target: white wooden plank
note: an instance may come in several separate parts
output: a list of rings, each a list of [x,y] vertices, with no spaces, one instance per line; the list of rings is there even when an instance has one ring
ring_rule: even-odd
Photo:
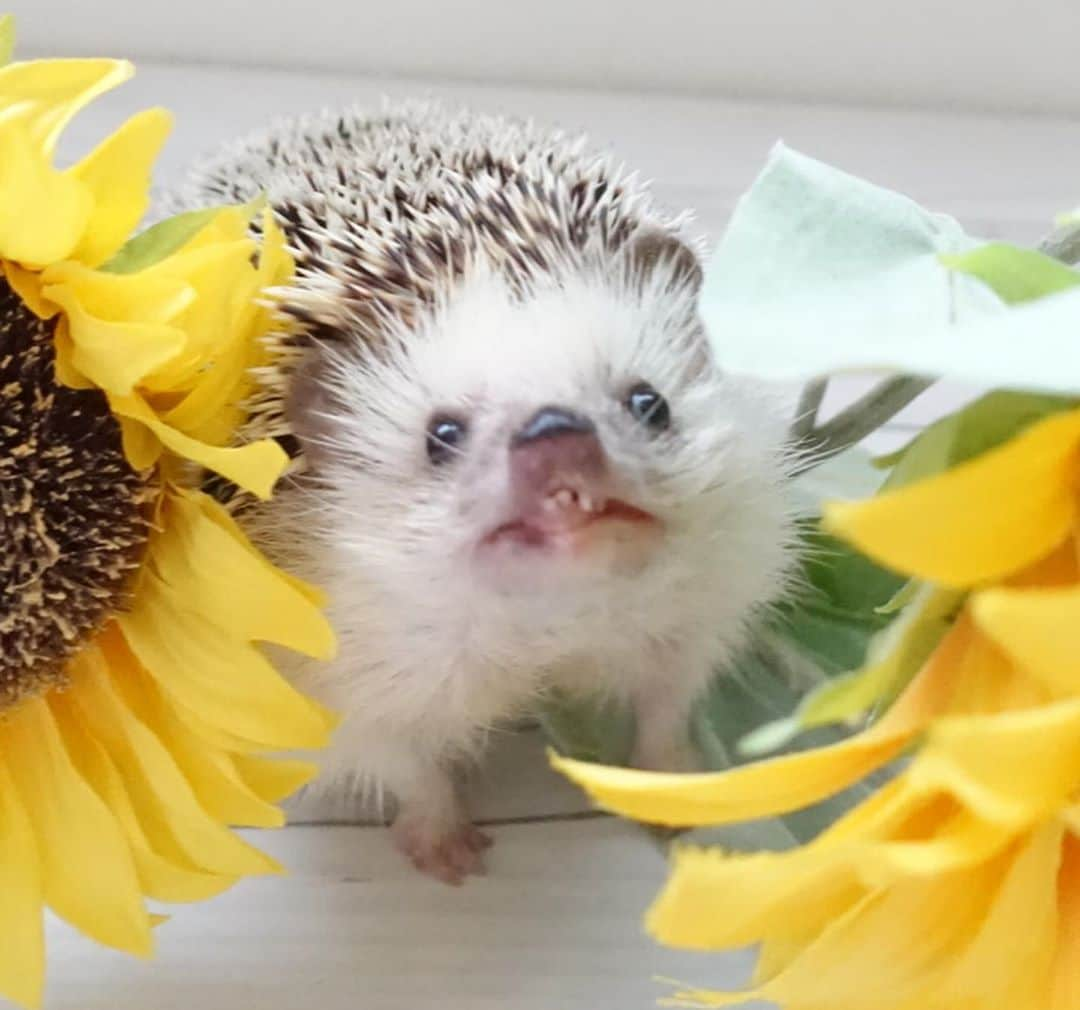
[[[95,947],[56,924],[49,931],[52,965],[46,1010],[293,1010],[316,1005],[322,1010],[394,1010],[435,1007],[447,1010],[583,1010],[648,1007],[666,990],[652,980],[656,974],[711,985],[735,985],[744,977],[750,960],[746,954],[705,955],[659,949],[641,932],[640,917],[663,880],[666,870],[658,850],[632,825],[608,820],[498,828],[488,876],[455,890],[419,877],[391,851],[383,830],[359,828],[289,828],[257,840],[293,869],[290,877],[249,882],[208,904],[178,909],[173,920],[159,929],[159,956],[144,964]]]

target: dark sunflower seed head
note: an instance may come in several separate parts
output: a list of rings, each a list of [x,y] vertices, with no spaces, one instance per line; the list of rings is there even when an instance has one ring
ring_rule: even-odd
[[[71,390],[55,380],[54,321],[42,321],[30,312],[0,275],[0,712],[25,698],[64,684],[65,662],[125,604],[127,588],[140,561],[148,533],[146,507],[151,493],[145,478],[131,469],[123,455],[120,429],[101,390]]]

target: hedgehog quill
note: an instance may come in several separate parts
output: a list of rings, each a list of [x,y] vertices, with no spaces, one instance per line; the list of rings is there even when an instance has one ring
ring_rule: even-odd
[[[276,296],[291,323],[277,339],[252,405],[253,434],[282,437],[298,455],[290,483],[270,505],[241,510],[257,542],[283,565],[326,588],[342,652],[331,664],[291,661],[284,667],[301,687],[345,716],[315,789],[358,788],[393,804],[396,843],[417,868],[453,884],[482,869],[488,838],[471,824],[455,772],[480,754],[490,729],[527,710],[547,689],[606,694],[632,705],[637,726],[634,765],[671,771],[695,766],[687,733],[688,711],[719,665],[742,642],[755,615],[784,585],[793,539],[784,494],[786,417],[772,393],[724,375],[712,357],[695,307],[703,271],[685,218],[664,215],[637,178],[572,138],[526,123],[416,103],[370,117],[358,111],[287,122],[235,144],[196,169],[175,201],[186,207],[267,196],[298,263],[295,281]]]

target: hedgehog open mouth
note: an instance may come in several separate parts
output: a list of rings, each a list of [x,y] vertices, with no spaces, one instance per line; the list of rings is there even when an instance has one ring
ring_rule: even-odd
[[[555,542],[570,539],[601,524],[619,523],[655,526],[659,522],[654,515],[620,499],[590,496],[587,492],[566,485],[551,489],[539,502],[537,507],[498,526],[483,538],[482,544],[486,545],[507,542],[526,547],[545,547]]]

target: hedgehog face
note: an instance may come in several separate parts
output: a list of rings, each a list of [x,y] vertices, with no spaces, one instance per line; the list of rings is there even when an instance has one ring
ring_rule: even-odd
[[[787,525],[781,493],[783,424],[767,398],[722,376],[712,361],[694,310],[694,291],[673,283],[671,276],[642,280],[583,273],[521,297],[490,277],[476,277],[418,327],[390,336],[382,354],[359,359],[339,351],[325,358],[315,387],[330,398],[322,408],[307,410],[324,418],[314,440],[330,451],[309,450],[366,565],[383,565],[385,579],[491,590],[501,598],[596,591],[655,575],[656,591],[738,566],[743,592],[757,596],[785,562]]]

